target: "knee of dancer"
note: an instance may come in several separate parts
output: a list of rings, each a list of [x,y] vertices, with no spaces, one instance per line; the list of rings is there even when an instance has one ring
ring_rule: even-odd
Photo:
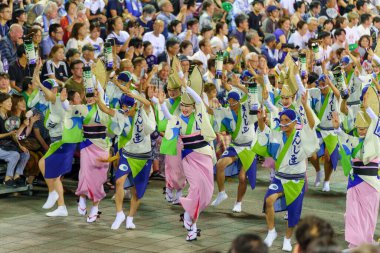
[[[15,151],[12,151],[8,153],[10,154],[5,158],[5,161],[9,162],[13,161],[17,162],[20,158],[20,154],[19,153]]]
[[[267,207],[271,207],[273,206],[275,201],[276,201],[276,198],[273,196],[269,196],[265,201]]]

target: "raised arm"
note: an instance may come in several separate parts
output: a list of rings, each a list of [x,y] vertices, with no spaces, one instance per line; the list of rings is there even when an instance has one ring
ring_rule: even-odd
[[[165,101],[165,97],[166,99],[165,93],[164,93],[161,91],[160,91],[158,96],[159,96],[158,100],[161,106],[161,109],[166,119],[171,120],[169,119],[173,118],[173,116],[169,111],[167,107]]]
[[[45,87],[44,87],[40,81],[39,73],[42,65],[41,61],[40,60],[36,67],[34,71],[33,76],[32,82],[36,84],[38,84],[37,85],[45,95],[46,100],[49,101],[55,104],[56,98],[55,94]]]
[[[97,104],[100,110],[105,113],[111,116],[112,117],[116,116],[115,115],[115,110],[112,109],[108,107],[103,103],[102,99],[100,99],[99,94],[98,92],[95,92],[95,101]]]
[[[337,99],[339,102],[340,96],[340,92],[335,86],[330,79],[330,78],[327,74],[326,76],[326,82],[328,85],[332,90],[333,91],[334,95]]]
[[[302,96],[301,100],[302,104],[304,107],[306,115],[308,122],[309,125],[311,129],[314,129],[315,123],[314,116],[313,118],[313,113],[308,103],[308,91],[306,91]]]

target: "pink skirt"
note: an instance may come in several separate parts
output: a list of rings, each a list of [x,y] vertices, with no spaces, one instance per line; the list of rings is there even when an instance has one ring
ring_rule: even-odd
[[[365,182],[362,182],[357,185],[348,189],[347,194],[346,204],[345,223],[345,239],[349,244],[350,248],[356,247],[364,243],[370,244],[374,242],[373,238],[375,231],[379,209],[380,193],[378,192],[371,186]]]
[[[182,158],[181,153],[183,148],[183,144],[181,140],[179,139],[177,143],[177,155],[175,156],[165,155],[165,169],[166,187],[170,189],[172,189],[179,190],[184,188],[186,184],[186,179],[182,164]]]
[[[80,166],[78,187],[76,191],[76,195],[85,195],[94,202],[97,202],[103,199],[106,195],[103,185],[107,180],[107,174],[109,166],[108,163],[98,161],[99,158],[105,158],[109,157],[109,152],[100,148],[86,140],[85,142],[81,144],[80,159]]]
[[[213,193],[214,188],[213,173],[213,165],[211,156],[205,155],[194,151],[185,156],[182,161],[183,163],[183,168],[185,175],[190,187],[186,198],[180,198],[181,205],[190,216],[195,223],[199,216],[199,215],[209,204],[211,200]]]

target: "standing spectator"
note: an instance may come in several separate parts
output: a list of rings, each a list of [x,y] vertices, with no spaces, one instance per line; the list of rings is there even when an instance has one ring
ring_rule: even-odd
[[[247,33],[246,40],[246,41],[243,47],[242,46],[243,53],[243,57],[244,59],[247,54],[252,53],[261,54],[261,48],[262,44],[259,36],[256,30],[251,30]]]
[[[67,15],[62,18],[60,22],[61,27],[62,27],[64,32],[63,39],[64,44],[66,44],[70,37],[75,22],[80,21],[78,20],[77,19],[77,5],[76,3],[72,1],[69,1],[65,3],[65,9],[67,13]]]
[[[75,60],[70,64],[70,68],[72,75],[65,83],[65,87],[67,90],[67,92],[72,91],[78,92],[80,94],[82,101],[85,97],[85,89],[83,81],[83,69],[84,63],[80,60]]]
[[[278,55],[281,44],[280,42],[277,46],[276,41],[276,37],[272,34],[265,36],[265,38],[264,43],[261,50],[262,54],[266,57],[268,63],[267,64],[270,69],[274,68],[277,64],[279,59]]]
[[[199,23],[200,28],[201,30],[204,26],[208,26],[215,27],[215,25],[212,19],[213,15],[214,15],[215,5],[213,2],[214,1],[207,0],[203,2],[202,7],[202,15],[200,16]]]
[[[309,5],[309,11],[303,16],[303,20],[306,22],[311,17],[319,18],[321,10],[321,5],[320,1],[316,0],[313,0]]]
[[[53,46],[57,44],[62,44],[63,46],[63,36],[64,32],[60,24],[51,24],[49,28],[49,35],[45,38],[43,39],[42,44],[42,58],[45,59],[48,57]]]
[[[278,28],[279,9],[278,8],[277,6],[271,5],[272,6],[268,6],[266,10],[268,14],[268,16],[264,21],[262,25],[262,31],[266,34],[270,34],[274,33],[275,29]]]
[[[249,28],[257,31],[259,36],[260,37],[264,38],[264,34],[262,30],[261,31],[262,21],[262,17],[261,13],[264,7],[264,2],[261,0],[254,0],[252,3],[252,11],[248,13],[249,19],[248,17]]]
[[[9,31],[9,27],[7,23],[8,22],[12,19],[12,12],[10,8],[7,4],[1,3],[0,6],[0,33],[1,37],[5,37],[8,33]]]
[[[153,31],[151,32],[146,33],[143,37],[143,41],[150,41],[153,46],[153,55],[157,56],[156,57],[160,54],[165,50],[165,37],[161,34],[164,30],[164,22],[161,20],[156,20],[153,26]]]
[[[173,57],[177,55],[179,51],[180,47],[179,46],[179,42],[177,39],[173,38],[172,38],[166,41],[166,51],[162,52],[157,58],[158,64],[159,64],[162,62],[167,62],[170,66],[173,58]]]
[[[56,3],[51,1],[48,1],[44,9],[44,11],[42,15],[36,18],[35,23],[40,24],[43,29],[43,39],[44,39],[49,36],[49,31],[50,25],[56,23],[60,23],[57,21],[58,13],[58,7]]]
[[[172,14],[173,10],[173,6],[171,2],[168,0],[161,0],[163,1],[159,2],[160,13],[157,17],[157,20],[162,20],[164,24],[164,27],[163,34],[166,39],[168,36],[168,29],[167,29],[171,21],[172,21],[178,18]]]
[[[11,64],[10,64],[9,68],[10,84],[13,89],[17,90],[17,92],[21,93],[22,91],[22,87],[23,81],[26,76],[32,76],[34,71],[34,67],[29,65],[24,46],[23,44],[17,47],[17,60]]]
[[[200,34],[198,37],[198,39],[199,41],[203,39],[207,40],[211,40],[214,34],[213,28],[209,26],[206,26],[201,29]]]
[[[65,56],[64,51],[64,46],[60,44],[57,44],[52,48],[49,56],[49,60],[46,61],[43,65],[41,73],[41,81],[43,81],[50,78],[64,82],[68,79],[69,75],[67,65],[64,60]]]
[[[240,14],[235,17],[235,19],[236,29],[231,32],[230,36],[234,36],[238,39],[240,46],[243,46],[245,41],[246,33],[249,27],[248,26],[248,16],[244,14]]]
[[[148,4],[144,6],[142,14],[137,20],[137,21],[144,29],[144,33],[149,32],[153,30],[153,17],[155,16],[156,10],[153,5]]]
[[[212,53],[210,41],[206,40],[202,40],[199,42],[199,46],[200,50],[191,57],[189,57],[192,61],[197,60],[201,62],[204,70],[204,72],[206,72],[208,68],[207,67],[207,62],[210,57],[211,52]]]
[[[297,25],[298,21],[302,20],[305,14],[306,7],[305,2],[299,1],[298,1],[294,3],[294,6],[295,12],[291,17],[291,24],[294,28]]]
[[[85,38],[87,37],[87,29],[84,23],[75,23],[72,30],[69,41],[67,43],[66,47],[66,51],[71,48],[75,48],[76,49],[80,52],[82,52],[82,49],[86,42]]]
[[[199,49],[199,43],[197,34],[199,33],[199,23],[197,19],[193,18],[194,19],[190,19],[187,23],[187,30],[183,31],[182,33],[178,35],[178,39],[181,41],[187,40],[191,42],[192,42],[194,52],[197,52]]]
[[[6,36],[1,39],[0,44],[1,58],[3,62],[4,66],[6,65],[5,60],[7,61],[7,64],[11,64],[16,61],[16,59],[17,45],[18,45],[22,44],[23,30],[21,26],[17,24],[13,24],[10,28],[9,32]]]

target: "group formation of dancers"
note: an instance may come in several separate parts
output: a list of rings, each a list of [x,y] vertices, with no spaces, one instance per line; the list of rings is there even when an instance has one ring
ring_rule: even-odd
[[[58,208],[46,216],[68,216],[64,200],[61,176],[70,171],[75,150],[80,146],[80,166],[78,187],[75,194],[79,197],[78,213],[87,217],[87,222],[92,223],[98,219],[100,201],[106,196],[103,185],[106,181],[110,162],[117,163],[114,175],[116,184],[116,217],[110,228],[116,230],[126,221],[126,229],[136,229],[133,219],[146,190],[153,162],[151,134],[158,130],[161,135],[160,153],[165,155],[166,195],[167,202],[180,203],[184,210],[183,225],[187,231],[186,241],[196,240],[199,235],[198,220],[201,213],[210,204],[216,207],[227,198],[224,183],[226,174],[239,174],[239,183],[233,212],[241,212],[241,204],[249,181],[251,188],[255,188],[258,155],[266,158],[265,164],[271,168],[271,181],[264,199],[263,212],[265,212],[268,229],[265,243],[270,247],[277,236],[275,228],[275,212],[287,211],[287,228],[283,243],[283,251],[292,251],[291,241],[292,231],[300,219],[305,192],[307,164],[309,160],[316,169],[316,187],[320,184],[323,176],[318,159],[324,157],[324,174],[323,191],[328,192],[330,176],[340,160],[348,181],[347,202],[345,218],[345,237],[352,248],[364,242],[372,243],[375,230],[380,198],[380,184],[378,174],[380,155],[379,89],[378,78],[371,68],[361,69],[348,54],[339,63],[343,79],[349,90],[349,97],[343,95],[338,78],[322,64],[320,75],[300,70],[298,59],[288,54],[284,64],[276,67],[274,83],[269,80],[268,73],[247,73],[254,77],[248,80],[233,75],[230,82],[219,80],[220,87],[210,90],[215,99],[217,91],[225,91],[226,106],[212,108],[204,95],[204,72],[196,65],[186,79],[175,56],[171,60],[171,69],[167,90],[149,85],[145,91],[134,84],[134,79],[129,72],[123,71],[110,78],[106,86],[102,87],[95,77],[86,87],[85,104],[78,92],[63,89],[59,92],[58,84],[52,78],[40,83],[38,78],[41,65],[37,65],[33,80],[38,86],[33,102],[47,105],[46,124],[53,141],[47,154],[40,160],[39,165],[49,187],[49,195],[43,209],[52,209],[57,202]],[[231,134],[231,144],[217,160],[214,149],[217,136],[225,133]],[[125,187],[131,187],[130,209],[127,218],[122,209]],[[214,170],[219,193],[212,203],[214,187]],[[182,192],[188,182],[189,186],[187,196],[183,197]],[[380,59],[374,54],[374,64],[380,64]],[[91,209],[87,208],[87,199],[93,203]],[[257,89],[252,91],[252,83],[257,84]],[[258,111],[251,110],[255,105]]]

